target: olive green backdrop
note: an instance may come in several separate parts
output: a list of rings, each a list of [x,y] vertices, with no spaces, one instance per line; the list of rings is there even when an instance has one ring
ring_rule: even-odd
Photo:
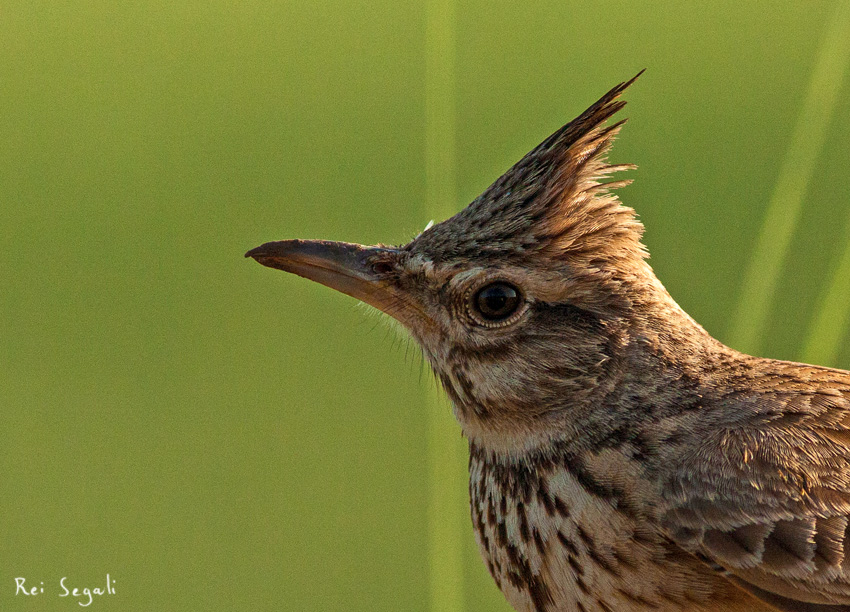
[[[413,348],[352,299],[242,259],[246,250],[268,240],[298,237],[398,243],[413,237],[435,214],[425,205],[425,127],[426,5],[419,2],[151,2],[10,0],[0,13],[0,610],[77,610],[75,600],[58,598],[60,577],[75,587],[102,587],[109,572],[117,593],[97,599],[91,610],[429,611],[428,480],[425,406],[429,381]],[[640,165],[620,195],[643,219],[653,267],[676,299],[712,333],[727,341],[746,268],[799,117],[834,2],[516,2],[475,0],[455,5],[457,201],[444,205],[458,211],[521,155],[620,81],[648,68],[626,97],[628,122],[611,158]],[[763,336],[762,354],[798,359],[821,295],[850,236],[850,87],[845,82],[820,149]],[[471,527],[464,522],[462,599],[468,612],[507,610],[475,552]],[[15,577],[46,590],[37,597],[15,596]],[[833,365],[850,367],[850,348],[842,348]]]

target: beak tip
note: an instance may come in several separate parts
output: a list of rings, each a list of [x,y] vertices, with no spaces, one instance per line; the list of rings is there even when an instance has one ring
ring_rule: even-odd
[[[257,261],[258,256],[262,255],[263,252],[268,243],[263,245],[262,245],[249,250],[244,255],[245,258],[253,258]]]

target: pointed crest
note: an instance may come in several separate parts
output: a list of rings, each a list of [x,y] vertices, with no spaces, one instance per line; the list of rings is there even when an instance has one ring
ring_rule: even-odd
[[[607,163],[607,153],[625,119],[606,127],[605,122],[626,104],[619,97],[641,73],[615,87],[578,117],[558,130],[527,154],[460,213],[423,233],[409,246],[427,254],[434,261],[466,257],[477,258],[491,256],[512,259],[534,255],[559,260],[567,257],[574,261],[618,261],[646,257],[640,239],[643,229],[631,208],[624,207],[610,190],[627,184],[632,181],[599,182],[616,171],[634,168],[631,164],[611,165]]]

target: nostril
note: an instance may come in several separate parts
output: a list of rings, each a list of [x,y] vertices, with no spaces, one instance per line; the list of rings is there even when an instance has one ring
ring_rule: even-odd
[[[377,262],[372,264],[371,268],[374,273],[381,275],[390,273],[393,269],[393,267],[390,263],[386,262]]]

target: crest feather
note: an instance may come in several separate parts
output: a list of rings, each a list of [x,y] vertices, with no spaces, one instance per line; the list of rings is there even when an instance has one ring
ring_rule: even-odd
[[[578,117],[552,134],[526,155],[461,212],[420,235],[410,246],[427,253],[432,259],[475,258],[490,255],[511,259],[542,255],[554,259],[566,258],[598,265],[602,261],[631,260],[647,256],[640,242],[643,227],[637,220],[632,209],[622,206],[611,190],[627,185],[631,180],[601,182],[610,174],[636,167],[629,164],[607,164],[607,154],[625,119],[606,127],[605,122],[626,104],[619,97],[642,72],[613,88]]]

